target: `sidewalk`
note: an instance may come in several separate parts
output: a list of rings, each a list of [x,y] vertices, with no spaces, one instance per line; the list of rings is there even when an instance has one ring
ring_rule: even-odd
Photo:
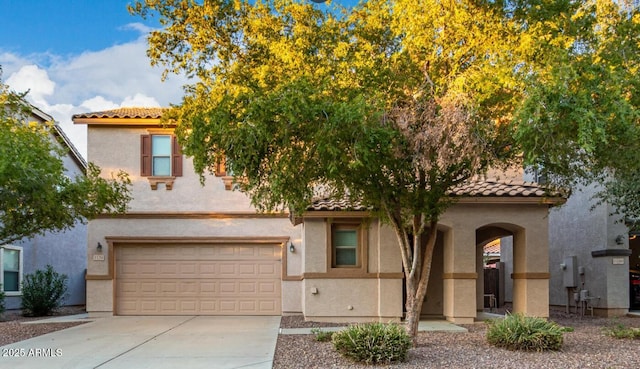
[[[456,325],[447,321],[443,320],[429,320],[427,321],[420,321],[419,326],[419,331],[436,331],[459,332],[467,332],[467,329]],[[307,334],[311,334],[311,328],[280,328],[279,333],[286,335]],[[328,332],[333,332],[340,331],[346,327],[324,327],[322,328],[317,328],[318,330]]]

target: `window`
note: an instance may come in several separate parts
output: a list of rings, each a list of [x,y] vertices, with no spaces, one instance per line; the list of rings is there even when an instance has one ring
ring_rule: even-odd
[[[360,258],[359,243],[360,234],[358,225],[336,224],[332,224],[332,267],[337,268],[359,267],[360,264],[359,259]]]
[[[171,137],[167,135],[154,135],[151,137],[152,141],[151,147],[152,149],[152,176],[167,176],[171,175]]]
[[[0,250],[0,258],[2,270],[2,273],[0,277],[0,282],[4,291],[9,295],[15,295],[19,294],[22,280],[22,248],[11,246],[3,246]]]
[[[155,134],[151,135],[141,135],[141,176],[159,177],[182,176],[182,156],[180,148],[174,135],[166,134]]]

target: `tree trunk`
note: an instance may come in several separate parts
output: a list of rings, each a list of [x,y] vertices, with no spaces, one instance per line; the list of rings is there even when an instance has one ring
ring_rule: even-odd
[[[428,237],[424,246],[421,241],[422,232],[414,238],[414,250],[420,250],[423,252],[414,252],[414,257],[421,257],[422,261],[412,264],[420,267],[416,270],[412,270],[411,273],[405,273],[406,277],[406,292],[407,300],[405,305],[407,310],[405,319],[407,332],[412,338],[414,345],[416,344],[418,329],[422,307],[426,294],[430,276],[431,268],[437,235],[437,221],[431,221],[426,231]]]

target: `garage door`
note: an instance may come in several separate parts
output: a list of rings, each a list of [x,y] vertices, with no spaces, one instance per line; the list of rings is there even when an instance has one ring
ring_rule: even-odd
[[[116,313],[120,315],[281,315],[281,247],[276,245],[250,244],[212,245],[164,245],[119,245],[115,248],[116,258]]]

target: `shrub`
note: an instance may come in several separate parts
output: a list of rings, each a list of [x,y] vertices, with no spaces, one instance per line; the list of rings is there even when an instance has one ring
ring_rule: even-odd
[[[24,276],[22,287],[22,307],[24,315],[35,316],[39,316],[50,315],[54,310],[60,306],[67,290],[67,276],[56,272],[51,265],[47,265],[46,270],[37,270],[32,274],[28,274]]]
[[[570,330],[555,323],[542,318],[534,317],[528,317],[521,314],[508,315],[503,319],[492,320],[488,321],[487,339],[490,344],[511,350],[536,351],[560,350],[563,343],[563,333]]]
[[[622,339],[640,339],[640,328],[625,327],[623,324],[619,323],[611,327],[605,328],[605,333],[610,336],[615,338]]]
[[[411,340],[404,328],[396,324],[371,323],[352,325],[341,331],[333,333],[332,343],[337,351],[344,356],[357,362],[363,362],[367,364],[390,363],[406,360],[409,348],[411,347]]]
[[[318,328],[312,328],[310,333],[314,334],[316,341],[323,342],[327,342],[332,340],[332,335],[333,337],[334,332],[328,331],[324,331]]]

